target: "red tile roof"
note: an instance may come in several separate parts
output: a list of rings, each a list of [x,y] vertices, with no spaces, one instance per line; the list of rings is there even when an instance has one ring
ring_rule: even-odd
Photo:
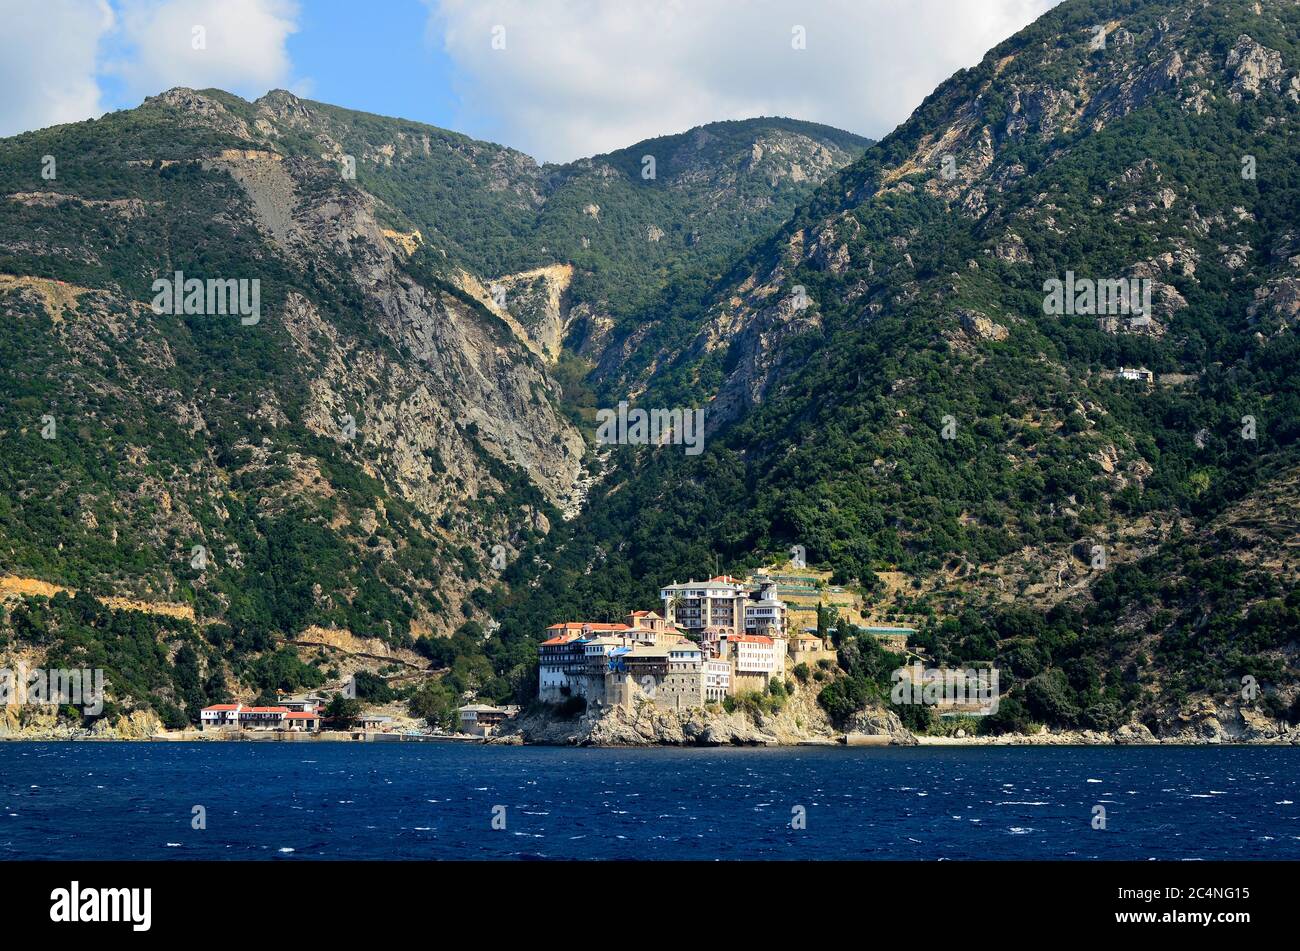
[[[233,711],[239,709],[240,705],[238,704],[218,704],[209,706],[203,708],[203,711]]]
[[[319,719],[319,714],[307,712],[289,712],[284,719]]]
[[[580,622],[561,622],[547,627],[546,632],[566,632],[571,631],[580,632],[584,629],[589,629],[593,631],[619,631],[627,629],[627,625],[620,623]]]
[[[774,640],[770,637],[759,635],[730,635],[727,639],[734,642],[773,644]]]

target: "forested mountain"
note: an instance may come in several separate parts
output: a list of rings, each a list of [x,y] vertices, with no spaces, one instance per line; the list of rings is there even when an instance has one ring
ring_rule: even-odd
[[[108,668],[114,710],[149,704],[175,725],[213,699],[342,682],[322,651],[307,665],[289,643],[305,637],[352,645],[353,653],[438,669],[456,664],[449,684],[501,698],[528,682],[530,647],[518,642],[513,659],[484,658],[484,636],[499,568],[580,504],[585,446],[555,376],[563,339],[577,320],[586,348],[599,348],[599,335],[677,281],[707,285],[750,242],[771,232],[824,178],[862,152],[866,141],[836,130],[780,118],[715,124],[567,166],[541,166],[517,152],[424,125],[356,113],[274,92],[253,104],[218,91],[174,89],[122,113],[0,140],[0,646],[4,658]],[[159,298],[159,281],[205,281],[202,292]],[[642,177],[645,155],[655,157],[654,176]],[[147,610],[118,610],[124,598]]]
[[[990,729],[1051,725],[1109,729],[1137,720],[1156,730],[1241,702],[1242,677],[1256,678],[1259,708],[1296,717],[1296,642],[1300,632],[1295,494],[1300,426],[1300,141],[1300,7],[1288,0],[1069,0],[940,86],[901,127],[827,182],[771,238],[740,259],[700,305],[652,312],[594,374],[602,406],[628,398],[645,407],[704,406],[710,438],[699,457],[673,447],[616,449],[581,518],[563,526],[513,567],[502,641],[532,637],[547,618],[609,616],[653,602],[658,583],[757,565],[799,543],[809,559],[862,586],[878,616],[911,618],[923,626],[918,641],[939,663],[997,663],[1008,699]],[[1149,313],[1052,296],[1054,286],[1091,287],[1123,280],[1151,294]],[[839,713],[879,693],[852,643],[840,655],[850,675],[834,687]]]
[[[108,669],[120,706],[151,705],[173,723],[218,696],[339,683],[326,653],[293,651],[304,632],[424,670],[441,712],[462,697],[529,699],[545,625],[653,606],[662,582],[762,565],[795,546],[862,593],[873,616],[918,624],[917,646],[938,664],[997,664],[1005,702],[984,729],[1147,727],[1217,736],[1235,708],[1300,720],[1296,682],[1300,267],[1300,6],[1288,0],[1068,0],[940,87],[880,144],[793,119],[718,123],[559,167],[432,127],[356,113],[274,92],[252,104],[217,91],[170,90],[134,110],[0,141],[0,586],[8,586],[0,652]],[[624,400],[645,408],[704,408],[708,437],[699,456],[672,445],[595,447],[593,412]],[[154,281],[173,276],[260,282],[257,315],[159,312]],[[839,720],[879,698],[884,661],[876,647],[846,629],[822,705]],[[153,613],[117,609],[113,597],[145,601]],[[1243,677],[1261,691],[1242,705]]]

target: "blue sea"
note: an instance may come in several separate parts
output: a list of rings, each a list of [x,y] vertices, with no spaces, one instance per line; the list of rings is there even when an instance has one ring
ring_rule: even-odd
[[[783,859],[1300,859],[1300,749],[1263,747],[1007,748],[582,749],[445,744],[0,743],[0,859],[260,859],[294,862],[323,859]]]

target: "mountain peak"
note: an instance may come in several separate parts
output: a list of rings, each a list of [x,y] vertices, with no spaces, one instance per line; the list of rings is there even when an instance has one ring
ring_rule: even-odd
[[[288,118],[294,116],[306,117],[312,114],[305,100],[287,90],[278,88],[269,91],[261,97],[254,101],[253,105],[280,118]]]

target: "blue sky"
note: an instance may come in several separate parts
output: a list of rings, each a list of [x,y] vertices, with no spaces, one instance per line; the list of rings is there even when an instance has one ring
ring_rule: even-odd
[[[341,106],[424,121],[516,147],[542,160],[560,161],[617,149],[645,138],[717,120],[776,114],[814,120],[879,138],[904,119],[934,87],[1060,0],[0,0],[0,136],[100,115],[174,86],[217,87],[253,99],[276,86]],[[202,29],[202,45],[196,49],[192,34]]]
[[[436,38],[427,34],[429,8],[417,0],[373,0],[368,4],[351,0],[316,0],[304,5],[300,32],[288,38],[289,53],[301,73],[309,79],[308,97],[350,108],[414,119],[447,128],[456,121],[455,66]]]

